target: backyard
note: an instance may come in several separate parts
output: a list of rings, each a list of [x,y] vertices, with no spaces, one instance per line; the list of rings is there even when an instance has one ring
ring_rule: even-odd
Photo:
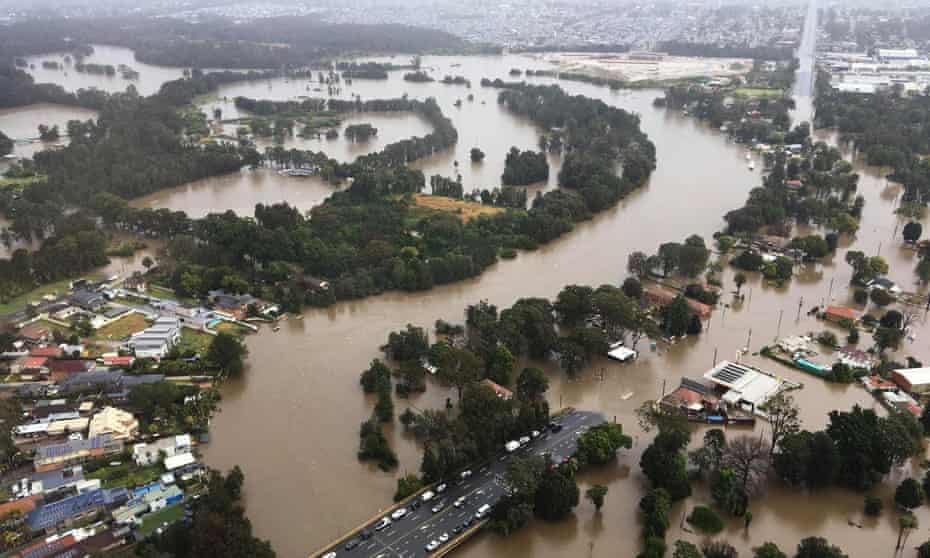
[[[135,312],[131,312],[111,323],[98,329],[95,336],[96,340],[116,340],[123,339],[146,328],[149,324],[142,314]]]

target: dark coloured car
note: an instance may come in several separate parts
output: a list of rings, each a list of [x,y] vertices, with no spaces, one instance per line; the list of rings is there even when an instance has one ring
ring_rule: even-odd
[[[463,527],[460,525],[456,525],[452,530],[453,534],[458,534],[462,531]]]
[[[350,551],[354,549],[360,545],[362,541],[357,537],[351,539],[345,543],[344,548],[346,551]]]
[[[371,531],[365,530],[364,530],[359,534],[359,538],[364,541],[369,539],[373,536],[372,535]]]
[[[550,430],[553,432],[559,432],[563,429],[562,425],[556,422],[551,422],[549,425]]]

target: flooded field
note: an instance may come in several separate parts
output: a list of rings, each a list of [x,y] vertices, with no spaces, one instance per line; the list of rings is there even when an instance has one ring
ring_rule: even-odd
[[[661,243],[697,233],[708,239],[723,226],[722,215],[742,204],[749,190],[759,184],[759,172],[747,170],[743,149],[691,119],[651,105],[658,91],[617,92],[582,83],[560,82],[568,92],[598,98],[641,115],[643,127],[657,147],[658,166],[648,185],[556,242],[494,266],[478,278],[416,294],[395,293],[306,312],[304,321],[287,321],[277,333],[268,329],[248,338],[249,363],[243,379],[224,384],[222,412],[212,421],[213,442],[205,450],[208,464],[223,469],[239,464],[245,470],[248,513],[259,536],[269,538],[281,558],[300,558],[389,505],[398,475],[419,470],[419,449],[399,425],[386,431],[402,465],[390,475],[356,461],[358,424],[369,416],[374,402],[363,395],[357,380],[390,332],[410,323],[428,327],[438,318],[461,323],[465,306],[483,299],[503,307],[527,295],[553,297],[564,285],[618,283],[626,274],[627,255],[635,249],[653,253]],[[678,384],[680,377],[702,375],[718,359],[732,359],[748,343],[753,351],[780,335],[823,330],[823,324],[807,316],[808,308],[830,301],[852,305],[848,284],[852,271],[843,258],[848,248],[883,254],[892,266],[890,276],[907,290],[915,290],[914,255],[894,237],[901,224],[892,212],[900,188],[886,181],[881,170],[860,166],[860,192],[866,199],[861,228],[828,262],[806,266],[786,287],[773,288],[754,275],[743,288],[747,301],[716,310],[701,338],[651,352],[641,343],[642,358],[626,366],[599,360],[572,381],[552,363],[543,363],[550,376],[549,403],[599,411],[621,423],[636,437],[635,445],[614,464],[582,475],[583,484],[606,483],[610,491],[601,515],[585,500],[570,520],[554,524],[536,523],[507,539],[484,534],[456,553],[467,558],[494,557],[635,556],[640,539],[635,507],[647,484],[637,462],[650,437],[637,431],[634,409]],[[497,91],[478,87],[481,77],[508,79],[510,67],[526,68],[541,64],[527,58],[506,57],[425,57],[424,64],[434,76],[464,75],[474,87],[404,82],[397,71],[386,81],[354,81],[340,96],[359,95],[364,99],[400,96],[435,97],[460,133],[457,147],[414,164],[428,175],[461,173],[466,189],[497,186],[508,148],[536,149],[538,129],[496,105]],[[891,556],[898,530],[893,512],[871,521],[861,519],[862,495],[837,488],[811,494],[774,486],[750,504],[755,520],[745,533],[741,521],[731,521],[725,536],[742,552],[771,539],[788,552],[806,535],[825,536],[854,556]],[[136,203],[188,211],[192,216],[229,209],[247,213],[255,203],[287,200],[303,209],[323,200],[332,187],[306,180],[288,179],[266,170],[218,177],[157,194]],[[805,385],[796,394],[806,429],[822,428],[828,411],[858,404],[874,408],[874,400],[859,387],[833,385],[750,355],[747,361]],[[227,86],[203,106],[239,95],[283,100],[306,95],[308,83],[284,80]],[[407,406],[419,409],[441,406],[449,391],[432,384],[424,395],[395,402],[398,414]],[[698,486],[693,497],[676,507],[668,540],[697,538],[677,528],[683,507],[710,501],[706,490]],[[929,360],[927,316],[920,315],[916,342],[900,352]],[[484,163],[472,165],[467,154],[475,146],[487,153]],[[549,183],[538,188],[555,187],[558,160],[553,158]],[[319,148],[335,154],[346,146],[322,141]],[[923,525],[930,525],[930,512],[921,507],[917,515]],[[732,290],[732,269],[723,273],[724,286]],[[411,118],[400,118],[397,127],[413,126]]]

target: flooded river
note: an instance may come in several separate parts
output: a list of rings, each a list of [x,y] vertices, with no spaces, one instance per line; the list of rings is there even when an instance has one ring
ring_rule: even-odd
[[[374,402],[362,395],[357,376],[376,356],[388,333],[410,323],[428,327],[438,318],[463,323],[463,307],[483,299],[504,307],[527,295],[552,297],[566,284],[618,283],[626,274],[627,255],[635,249],[653,253],[660,243],[699,233],[707,239],[723,226],[722,214],[741,205],[750,189],[759,184],[759,173],[746,170],[743,149],[689,118],[651,106],[657,91],[617,92],[581,83],[561,82],[563,88],[637,112],[658,153],[658,167],[647,185],[558,241],[494,266],[476,279],[415,294],[395,293],[306,312],[304,320],[285,322],[277,334],[268,329],[248,338],[249,366],[243,379],[225,384],[222,410],[213,421],[213,442],[204,450],[209,465],[224,469],[239,463],[245,471],[248,514],[259,536],[269,538],[281,558],[301,558],[389,505],[397,476],[419,469],[419,449],[399,425],[386,432],[402,463],[395,473],[383,473],[356,460],[358,424],[370,415]],[[599,411],[623,424],[637,442],[613,464],[581,475],[582,490],[592,483],[608,484],[610,492],[600,515],[584,500],[570,519],[556,524],[536,523],[507,539],[483,534],[456,553],[464,557],[634,556],[640,539],[635,507],[647,484],[637,463],[651,436],[637,432],[634,410],[644,401],[676,386],[682,376],[702,375],[716,359],[732,358],[748,342],[754,351],[780,333],[784,335],[823,330],[823,324],[805,315],[810,307],[830,300],[850,304],[850,269],[843,258],[848,248],[883,254],[890,261],[893,278],[906,289],[914,289],[914,256],[893,237],[900,224],[891,212],[900,189],[887,183],[879,169],[861,168],[860,192],[867,198],[860,232],[844,242],[832,260],[805,268],[784,288],[767,287],[755,276],[743,288],[747,301],[715,312],[701,338],[651,352],[642,344],[642,358],[626,366],[599,360],[572,382],[552,364],[548,364],[551,404]],[[434,77],[465,75],[475,86],[405,83],[397,72],[387,82],[356,82],[342,92],[369,98],[435,96],[460,133],[456,148],[415,164],[427,174],[461,172],[466,188],[497,186],[507,148],[536,148],[538,129],[497,106],[496,91],[477,86],[482,77],[507,79],[510,68],[540,67],[540,63],[520,57],[424,57]],[[891,556],[897,532],[896,515],[889,511],[877,520],[862,520],[862,495],[838,489],[811,494],[774,486],[750,505],[755,519],[747,533],[736,520],[725,535],[743,553],[767,540],[775,541],[790,554],[798,540],[809,535],[825,536],[854,556]],[[194,215],[231,208],[244,213],[256,202],[286,199],[305,209],[323,199],[327,187],[262,171],[212,179],[170,191],[146,204],[184,209]],[[796,394],[806,429],[822,428],[829,410],[876,404],[857,386],[836,386],[750,355],[749,362],[805,384]],[[306,94],[306,82],[277,80],[225,87],[218,95],[284,99]],[[395,399],[396,410],[440,407],[450,391],[432,384],[426,393],[405,401]],[[698,538],[677,528],[682,510],[710,499],[699,486],[694,496],[675,508],[668,540]],[[908,344],[902,353],[928,360],[926,317],[921,314],[917,344]],[[467,152],[477,145],[488,155],[481,165],[472,165]],[[930,525],[930,515],[924,507],[917,512],[922,525]],[[723,283],[732,290],[732,269],[725,270]],[[848,526],[849,519],[863,523],[862,529]]]

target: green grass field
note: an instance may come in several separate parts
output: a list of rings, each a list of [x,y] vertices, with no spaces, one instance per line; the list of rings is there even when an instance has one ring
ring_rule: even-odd
[[[179,350],[183,353],[192,350],[201,356],[205,355],[213,339],[212,335],[184,327],[186,328],[182,328],[180,343],[178,345]]]
[[[144,535],[149,535],[164,523],[172,524],[184,517],[184,509],[182,504],[178,504],[173,506],[165,508],[157,512],[144,516],[140,532]]]
[[[105,488],[109,488],[124,487],[129,488],[144,485],[154,481],[158,479],[162,473],[162,469],[160,465],[155,465],[148,467],[139,467],[130,461],[115,467],[109,466],[102,467],[93,472],[86,475],[87,479],[96,479],[100,480]]]
[[[119,340],[145,329],[149,324],[141,314],[133,312],[97,330],[95,338],[101,340]]]
[[[21,310],[25,307],[27,303],[40,300],[44,295],[51,294],[62,294],[67,292],[71,278],[60,281],[43,285],[33,290],[0,303],[0,314],[5,314]]]

